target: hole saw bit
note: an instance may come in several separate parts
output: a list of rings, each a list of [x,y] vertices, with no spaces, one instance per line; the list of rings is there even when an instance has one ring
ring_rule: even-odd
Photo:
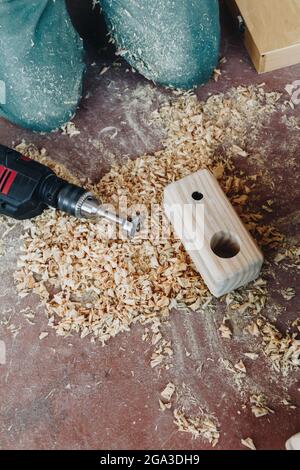
[[[50,168],[23,155],[16,151],[1,145],[0,146],[0,213],[18,220],[30,219],[39,215],[48,207],[52,207],[79,218],[91,219],[104,218],[121,226],[124,231],[132,238],[140,228],[141,220],[139,216],[132,218],[125,219],[112,212],[107,211],[102,203],[95,198],[93,194],[78,186],[69,183],[56,175]]]

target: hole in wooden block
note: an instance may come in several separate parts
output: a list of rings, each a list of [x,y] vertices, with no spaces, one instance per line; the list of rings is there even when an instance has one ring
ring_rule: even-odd
[[[203,195],[201,192],[196,191],[192,193],[192,198],[197,201],[198,201],[202,200],[204,196]]]
[[[214,253],[219,257],[225,259],[232,258],[237,255],[240,251],[240,247],[238,239],[235,235],[229,232],[220,231],[213,236],[211,240],[211,248]]]

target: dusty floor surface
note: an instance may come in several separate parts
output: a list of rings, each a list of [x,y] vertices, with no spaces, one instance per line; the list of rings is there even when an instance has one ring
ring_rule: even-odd
[[[211,449],[210,443],[180,432],[174,424],[172,410],[161,411],[159,405],[160,393],[169,381],[177,384],[177,401],[184,400],[187,411],[195,415],[200,408],[216,416],[221,434],[216,449],[242,449],[241,439],[251,437],[259,449],[283,448],[285,440],[300,429],[299,406],[299,388],[295,372],[284,379],[284,388],[277,386],[279,379],[263,359],[247,364],[251,379],[251,393],[265,393],[268,404],[275,412],[257,419],[244,402],[230,372],[220,367],[220,357],[237,363],[246,347],[241,341],[227,343],[220,339],[217,328],[221,324],[226,308],[224,302],[218,302],[214,316],[174,312],[165,328],[165,335],[172,341],[174,367],[169,370],[151,369],[149,364],[153,348],[142,340],[143,328],[137,325],[128,333],[119,335],[106,346],[73,336],[66,339],[59,337],[48,326],[43,309],[34,295],[19,299],[13,283],[13,275],[20,250],[20,226],[5,234],[0,261],[1,288],[0,315],[7,320],[0,327],[1,362],[0,367],[1,398],[0,411],[0,447],[4,449],[154,449]],[[107,171],[112,163],[128,156],[132,158],[158,150],[164,133],[149,124],[150,112],[158,106],[166,92],[153,86],[118,60],[103,76],[99,73],[110,60],[90,51],[88,74],[84,99],[74,121],[81,134],[71,138],[58,132],[40,136],[0,120],[0,143],[12,146],[24,140],[45,148],[52,158],[64,164],[79,176],[97,180]],[[299,157],[300,136],[298,126],[283,124],[281,113],[276,113],[269,126],[259,131],[259,159],[249,137],[249,158],[237,160],[235,165],[251,174],[262,168],[268,174],[269,184],[258,189],[253,209],[263,206],[268,199],[274,199],[273,212],[265,214],[265,222],[274,224],[295,246],[299,232]],[[226,59],[219,82],[212,81],[197,91],[199,97],[204,100],[209,94],[227,90],[240,84],[266,83],[266,89],[286,94],[286,100],[291,100],[284,87],[300,77],[300,66],[258,76],[238,38],[225,22],[222,54]],[[265,313],[280,330],[285,331],[297,317],[299,306],[297,295],[287,302],[279,291],[290,287],[299,290],[295,269],[284,263],[266,270],[265,276],[268,280],[268,307]],[[20,312],[27,307],[37,313],[31,325]],[[299,105],[287,112],[289,116],[299,117]],[[40,341],[40,332],[48,331],[49,335]],[[285,399],[293,406],[279,403]]]

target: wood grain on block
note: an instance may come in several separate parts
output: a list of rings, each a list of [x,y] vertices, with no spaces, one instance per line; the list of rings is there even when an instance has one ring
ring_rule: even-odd
[[[176,234],[182,241],[185,248],[191,257],[196,267],[214,296],[219,297],[255,279],[259,275],[263,261],[263,256],[220,187],[217,181],[209,170],[201,170],[167,186],[164,193],[164,207],[166,215],[172,224]]]

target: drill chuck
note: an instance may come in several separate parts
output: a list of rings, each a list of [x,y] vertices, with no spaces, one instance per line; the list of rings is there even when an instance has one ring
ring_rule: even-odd
[[[41,201],[47,206],[52,206],[50,207],[56,208],[71,215],[76,215],[76,210],[77,202],[81,196],[87,192],[85,190],[75,185],[69,183],[58,177],[53,173],[51,173],[45,178],[41,181],[39,186],[37,198]]]
[[[80,199],[86,194],[85,190],[72,184],[66,183],[61,189],[58,195],[57,202],[57,208],[62,211],[74,216],[79,217],[78,206]]]

